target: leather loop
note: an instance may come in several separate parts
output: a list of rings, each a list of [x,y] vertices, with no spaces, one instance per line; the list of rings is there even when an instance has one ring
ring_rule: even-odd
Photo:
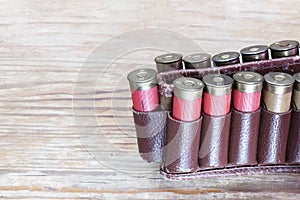
[[[165,161],[164,165],[166,173],[184,173],[195,172],[198,168],[198,155],[201,129],[202,117],[195,121],[189,122],[185,122],[179,121],[173,118],[172,118],[169,113],[167,121],[167,141],[166,146]]]
[[[229,152],[229,164],[237,166],[238,165],[253,165],[257,164],[256,153],[257,155],[257,147],[259,130],[260,120],[260,109],[254,112],[247,113],[238,111],[232,108],[230,139]]]
[[[161,111],[143,112],[139,112],[133,109],[133,115],[134,119],[137,138],[138,147],[140,155],[146,162],[156,162],[161,163],[163,156],[163,148],[165,145],[166,125],[167,111]]]
[[[231,112],[223,116],[211,116],[203,113],[203,119],[201,136],[200,143],[199,160],[199,164],[201,169],[225,167],[228,163],[228,152],[229,138],[230,128]]]
[[[287,149],[287,163],[292,164],[299,164],[300,162],[300,110],[293,110],[292,112],[290,129],[289,133]]]
[[[260,126],[259,140],[258,149],[258,161],[259,165],[281,164],[285,164],[287,142],[289,130],[290,121],[291,117],[291,110],[287,112],[283,113],[275,113],[265,110],[267,109],[262,109],[262,112]]]

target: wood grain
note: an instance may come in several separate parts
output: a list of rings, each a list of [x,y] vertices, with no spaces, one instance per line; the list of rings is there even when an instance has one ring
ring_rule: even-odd
[[[103,44],[119,35],[136,29],[153,28],[171,30],[196,42],[202,50],[212,54],[228,50],[238,50],[250,44],[267,44],[286,38],[300,40],[299,0],[284,1],[280,0],[249,1],[226,0],[218,1],[180,1],[176,0],[146,1],[129,0],[125,1],[73,1],[1,0],[0,5],[0,164],[0,199],[200,199],[300,199],[300,175],[260,175],[173,182],[163,179],[158,171],[159,166],[146,164],[138,156],[126,75],[132,69],[143,66],[155,67],[153,57],[167,50],[146,48],[125,53],[117,58],[108,56],[112,48]],[[91,59],[98,47],[108,52],[107,61],[100,56]],[[109,60],[114,60],[105,68],[101,67]]]

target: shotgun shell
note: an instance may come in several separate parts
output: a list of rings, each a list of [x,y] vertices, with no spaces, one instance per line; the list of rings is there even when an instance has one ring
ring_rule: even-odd
[[[157,82],[156,76],[157,74],[155,70],[145,68],[147,69],[141,69],[135,70],[129,73],[127,77],[128,80],[130,85],[132,97],[133,105],[134,109],[141,112],[150,111],[154,110],[158,107],[159,103],[158,97]]]
[[[183,61],[185,65],[185,69],[195,69],[206,68],[210,68],[211,66],[211,58],[210,54],[204,53],[195,53],[197,54],[192,54],[184,57],[183,60]]]
[[[203,81],[205,85],[203,98],[203,112],[209,115],[214,116],[220,116],[225,115],[230,112],[231,93],[232,89],[233,79],[226,75],[222,74],[209,74],[203,77]]]
[[[264,87],[263,88],[263,102],[267,110],[276,113],[283,113],[289,111],[291,102],[293,85],[295,78],[292,76],[286,73],[278,72],[269,72],[268,74],[264,75],[265,83]]]
[[[233,100],[233,107],[237,110],[241,112],[253,112],[259,109],[260,107],[261,92],[263,83],[263,76],[255,72],[242,71],[235,73],[233,76],[234,81]]]
[[[297,73],[293,76],[295,79],[293,94],[293,105],[296,110],[300,110],[300,73]]]
[[[256,61],[263,60],[268,60],[269,58],[269,56],[268,51],[269,47],[265,45],[254,45],[256,46],[251,46],[241,49],[240,52],[242,57],[242,61],[245,63],[246,62]]]
[[[182,61],[182,57],[184,57],[180,54],[172,53],[167,53],[169,54],[165,54],[157,56],[155,59],[157,70],[159,73],[162,72],[170,71],[175,70],[181,69],[183,68]]]
[[[271,54],[272,58],[276,58],[287,57],[292,56],[299,55],[299,42],[294,40],[282,40],[284,41],[279,41],[274,43],[270,45]]]
[[[204,85],[200,80],[193,78],[189,78],[183,77],[177,79],[173,81],[174,88],[173,107],[173,111],[172,116],[176,119],[182,121],[193,121],[199,119],[201,114],[201,110],[202,96]]]
[[[241,55],[237,52],[222,52],[224,53],[217,54],[212,57],[212,60],[215,66],[223,66],[227,65],[236,64],[240,63],[239,56]]]

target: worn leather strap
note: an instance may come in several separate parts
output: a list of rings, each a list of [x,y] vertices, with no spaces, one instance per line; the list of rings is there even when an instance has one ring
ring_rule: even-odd
[[[166,152],[164,162],[164,167],[167,173],[186,173],[193,172],[197,171],[198,167],[198,155],[200,139],[201,125],[202,121],[202,117],[195,121],[189,122],[185,122],[179,121],[175,119],[168,115],[167,124],[167,131]]]
[[[256,160],[258,139],[260,120],[260,109],[254,112],[247,113],[238,111],[233,108],[232,110],[231,125],[230,137],[229,150],[229,164],[236,166],[240,165],[244,165],[248,166],[257,164],[257,158]]]
[[[258,153],[257,157],[259,165],[282,164],[286,163],[286,150],[289,131],[290,121],[291,115],[291,111],[283,113],[275,113],[262,109],[260,124],[260,130],[258,148]]]
[[[200,145],[199,158],[199,162],[200,168],[207,169],[214,168],[218,168],[227,166],[228,162],[228,153],[229,141],[230,125],[231,113],[223,116],[211,116],[203,113],[203,123],[201,135]]]
[[[138,112],[133,109],[133,114],[137,138],[138,147],[140,155],[145,161],[150,163],[155,162],[161,163],[163,156],[163,149],[165,145],[166,123],[167,116],[168,112],[159,110],[151,112]]]

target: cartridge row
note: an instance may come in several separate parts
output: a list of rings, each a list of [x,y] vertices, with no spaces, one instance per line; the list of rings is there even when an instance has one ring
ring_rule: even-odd
[[[224,52],[215,55],[211,57],[211,55],[207,53],[195,53],[184,57],[180,54],[176,53],[170,53],[157,56],[155,59],[157,70],[159,73],[169,71],[181,69],[194,69],[209,68],[212,66],[211,61],[213,62],[213,66],[219,67],[229,65],[236,64],[240,63],[240,54],[243,63],[264,60],[268,60],[272,56],[272,59],[292,56],[299,55],[299,42],[294,40],[284,40],[273,43],[269,46],[263,45],[256,45],[247,47],[240,50],[240,53],[234,51]],[[269,49],[271,53],[270,57],[269,54]]]

